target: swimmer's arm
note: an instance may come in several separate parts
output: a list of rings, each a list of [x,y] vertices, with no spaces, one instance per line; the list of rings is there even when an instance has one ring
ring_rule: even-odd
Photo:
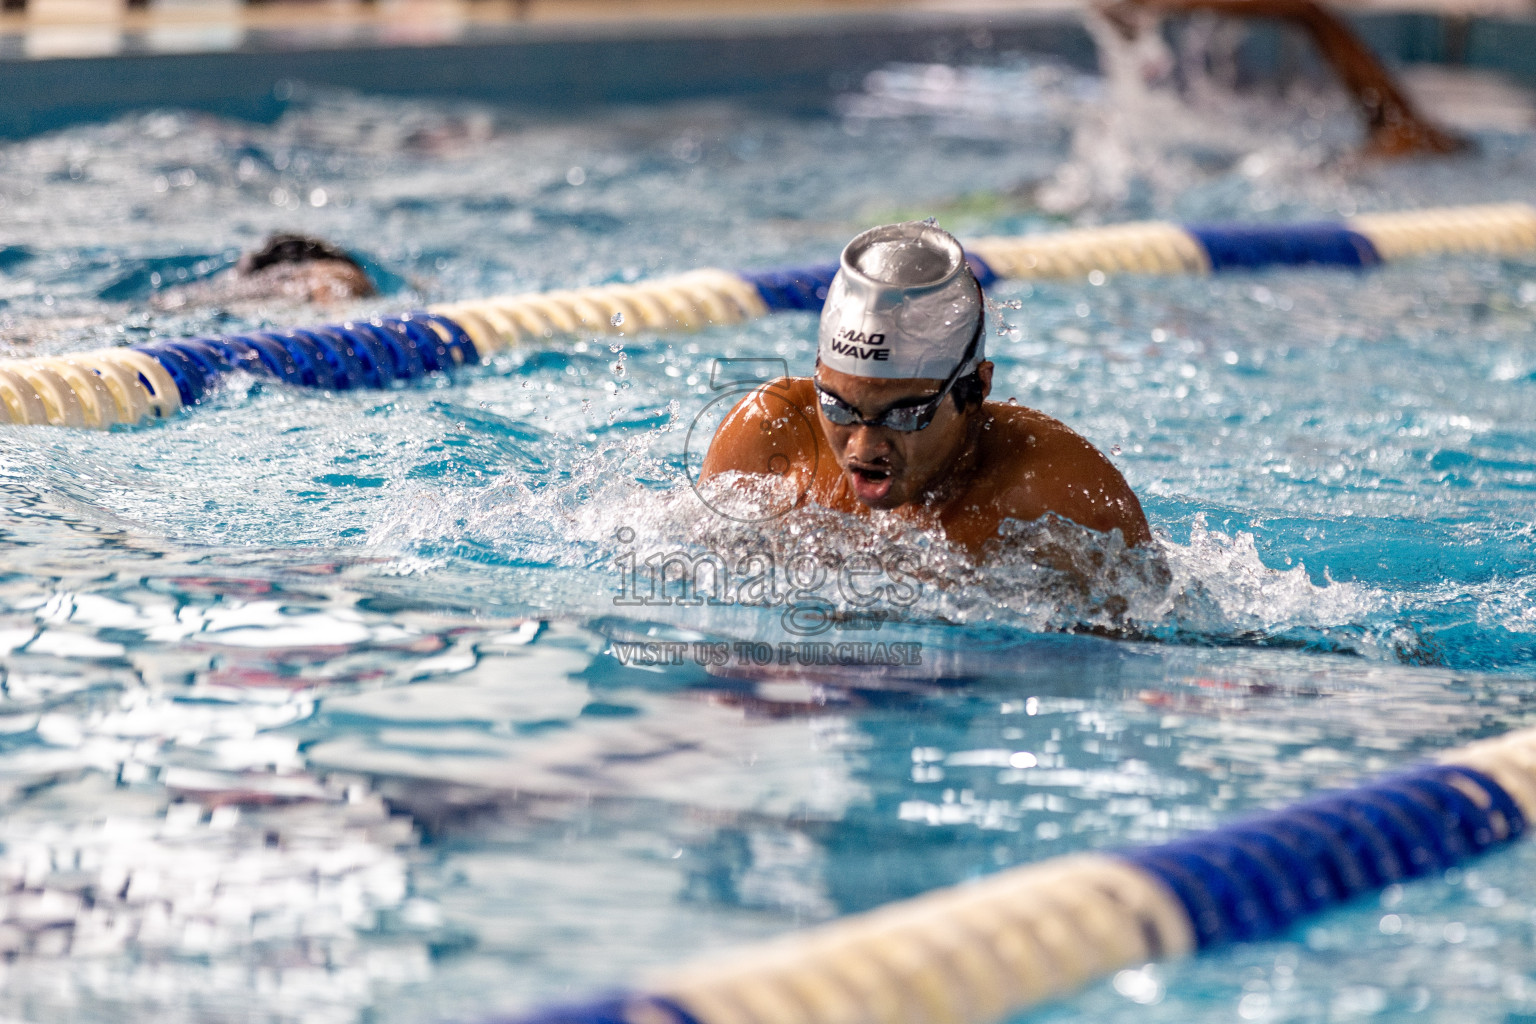
[[[1450,153],[1466,147],[1463,140],[1423,116],[1364,42],[1342,18],[1312,0],[1122,0],[1105,11],[1127,35],[1135,30],[1123,13],[1138,9],[1173,14],[1207,11],[1240,17],[1265,17],[1289,20],[1309,33],[1321,53],[1365,115],[1371,151],[1384,156],[1399,156],[1420,153]]]
[[[1027,520],[1052,512],[1089,529],[1104,532],[1119,529],[1128,547],[1147,544],[1153,537],[1138,499],[1117,468],[1099,451],[1065,425],[1042,416],[1040,423],[1030,429],[1036,439],[1018,469],[1023,479],[1003,494],[1001,503],[1007,516]]]
[[[782,378],[760,386],[731,410],[716,432],[701,467],[699,482],[725,472],[781,476],[791,472],[799,478],[802,489],[808,487],[817,444],[806,408],[811,389],[803,379]]]

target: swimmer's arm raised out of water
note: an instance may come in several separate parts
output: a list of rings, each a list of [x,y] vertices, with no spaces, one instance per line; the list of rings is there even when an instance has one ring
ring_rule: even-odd
[[[1306,31],[1365,116],[1369,138],[1367,152],[1390,157],[1427,153],[1452,153],[1466,148],[1466,141],[1431,122],[1419,112],[1388,71],[1344,20],[1313,0],[1118,0],[1102,10],[1128,39],[1139,30],[1130,13],[1138,11],[1172,14],[1207,12],[1242,18],[1257,17],[1289,21]]]

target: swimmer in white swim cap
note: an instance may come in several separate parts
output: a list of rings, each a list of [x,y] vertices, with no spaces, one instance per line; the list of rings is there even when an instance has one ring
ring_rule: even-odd
[[[849,243],[830,286],[820,324],[815,377],[782,379],[761,386],[731,412],[716,434],[704,461],[700,480],[725,472],[790,476],[802,499],[849,514],[888,509],[922,527],[940,527],[950,540],[980,557],[1004,519],[1033,520],[1052,513],[1100,532],[1119,530],[1129,546],[1151,539],[1138,499],[1108,459],[1061,422],[1023,406],[989,401],[994,365],[985,358],[985,313],[981,292],[957,240],[928,221],[871,228]]]

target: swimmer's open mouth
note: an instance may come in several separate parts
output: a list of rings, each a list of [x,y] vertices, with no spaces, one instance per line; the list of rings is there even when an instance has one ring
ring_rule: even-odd
[[[886,466],[850,464],[847,467],[848,481],[856,497],[863,503],[882,506],[888,501],[895,482],[890,469]]]

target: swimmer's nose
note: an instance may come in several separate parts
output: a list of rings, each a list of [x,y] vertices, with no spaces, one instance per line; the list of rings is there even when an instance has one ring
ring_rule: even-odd
[[[885,459],[891,448],[888,437],[883,429],[860,424],[853,427],[849,435],[846,451],[849,457],[857,461],[870,462]]]

